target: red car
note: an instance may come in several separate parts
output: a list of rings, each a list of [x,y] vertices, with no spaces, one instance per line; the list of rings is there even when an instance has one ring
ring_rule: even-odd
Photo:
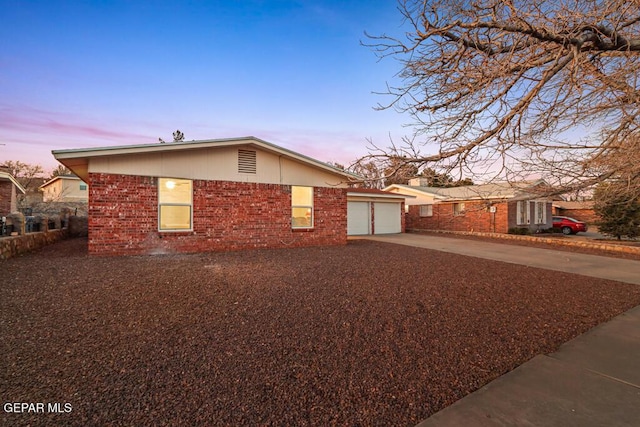
[[[563,234],[567,235],[574,234],[587,231],[587,224],[583,222],[577,220],[573,218],[562,216],[553,216],[553,228],[557,228],[561,230]]]

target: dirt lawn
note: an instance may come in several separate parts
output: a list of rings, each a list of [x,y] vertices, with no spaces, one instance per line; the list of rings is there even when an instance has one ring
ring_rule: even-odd
[[[53,245],[35,253],[0,263],[0,395],[3,405],[0,420],[3,425],[366,425],[411,426],[538,354],[554,351],[560,344],[640,303],[640,287],[636,286],[421,249],[367,241],[352,241],[346,246],[208,254],[124,257],[88,257],[85,239],[75,239]],[[44,403],[44,412],[6,413],[6,402]],[[60,413],[49,413],[48,403],[59,403]]]

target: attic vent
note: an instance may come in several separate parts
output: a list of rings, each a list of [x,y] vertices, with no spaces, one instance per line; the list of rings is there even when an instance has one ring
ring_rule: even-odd
[[[256,172],[256,151],[238,149],[238,173],[255,174]]]

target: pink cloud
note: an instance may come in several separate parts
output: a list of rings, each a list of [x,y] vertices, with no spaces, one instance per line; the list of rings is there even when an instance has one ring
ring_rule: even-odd
[[[51,150],[89,147],[151,143],[157,142],[157,137],[171,138],[171,132],[176,129],[167,129],[166,125],[143,120],[117,119],[109,118],[115,123],[108,123],[86,118],[85,116],[26,107],[14,107],[0,104],[0,129],[2,129],[1,143],[7,143],[0,152],[0,157],[14,158],[22,161],[26,158],[38,158],[37,162],[49,163],[52,159]],[[326,162],[336,162],[348,165],[367,152],[365,136],[349,131],[308,128],[257,128],[250,125],[214,125],[197,121],[185,124],[184,132],[187,140],[211,139],[254,136],[304,155]]]
[[[145,135],[135,132],[114,130],[112,125],[101,125],[77,116],[28,108],[15,109],[3,106],[0,110],[0,127],[5,131],[11,131],[19,133],[26,133],[34,136],[38,135],[45,140],[65,138],[82,138],[126,141],[133,142],[148,139],[150,135]],[[34,139],[31,143],[38,143]]]

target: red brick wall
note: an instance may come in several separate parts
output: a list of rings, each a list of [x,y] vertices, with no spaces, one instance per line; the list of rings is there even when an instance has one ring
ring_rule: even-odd
[[[89,174],[89,252],[93,254],[133,254],[235,250],[251,248],[268,248],[323,245],[346,244],[346,190],[336,188],[314,188],[314,228],[310,230],[291,230],[291,186],[285,185],[193,180],[193,232],[158,232],[157,178],[102,174]]]
[[[453,207],[453,203],[439,203],[433,205],[433,216],[429,217],[420,217],[419,212],[421,208],[417,205],[409,207],[409,211],[406,215],[406,229],[423,229],[457,231],[492,232],[503,233],[507,233],[508,229],[508,208],[507,203],[494,203],[493,205],[496,209],[495,213],[489,212],[487,202],[465,202],[465,212],[461,215],[454,215]]]
[[[594,224],[599,221],[599,217],[595,213],[593,209],[556,209],[556,215],[565,216],[573,218],[587,223],[588,224]]]
[[[472,202],[466,201],[465,206],[465,214],[454,216],[453,211],[453,203],[439,203],[433,205],[433,217],[419,217],[419,206],[410,206],[409,211],[406,215],[406,229],[421,229],[457,231],[508,233],[509,228],[518,227],[527,227],[527,225],[517,225],[517,202],[494,202],[490,205],[496,208],[496,213],[489,212],[489,203],[484,201]],[[538,229],[551,228],[552,216],[551,203],[547,203],[547,224],[542,225],[534,224],[534,203],[530,202],[530,213],[531,223],[528,227],[534,232]]]
[[[6,181],[2,180],[4,181],[0,181],[0,216],[5,216],[11,212],[11,206],[13,183],[10,181]]]

